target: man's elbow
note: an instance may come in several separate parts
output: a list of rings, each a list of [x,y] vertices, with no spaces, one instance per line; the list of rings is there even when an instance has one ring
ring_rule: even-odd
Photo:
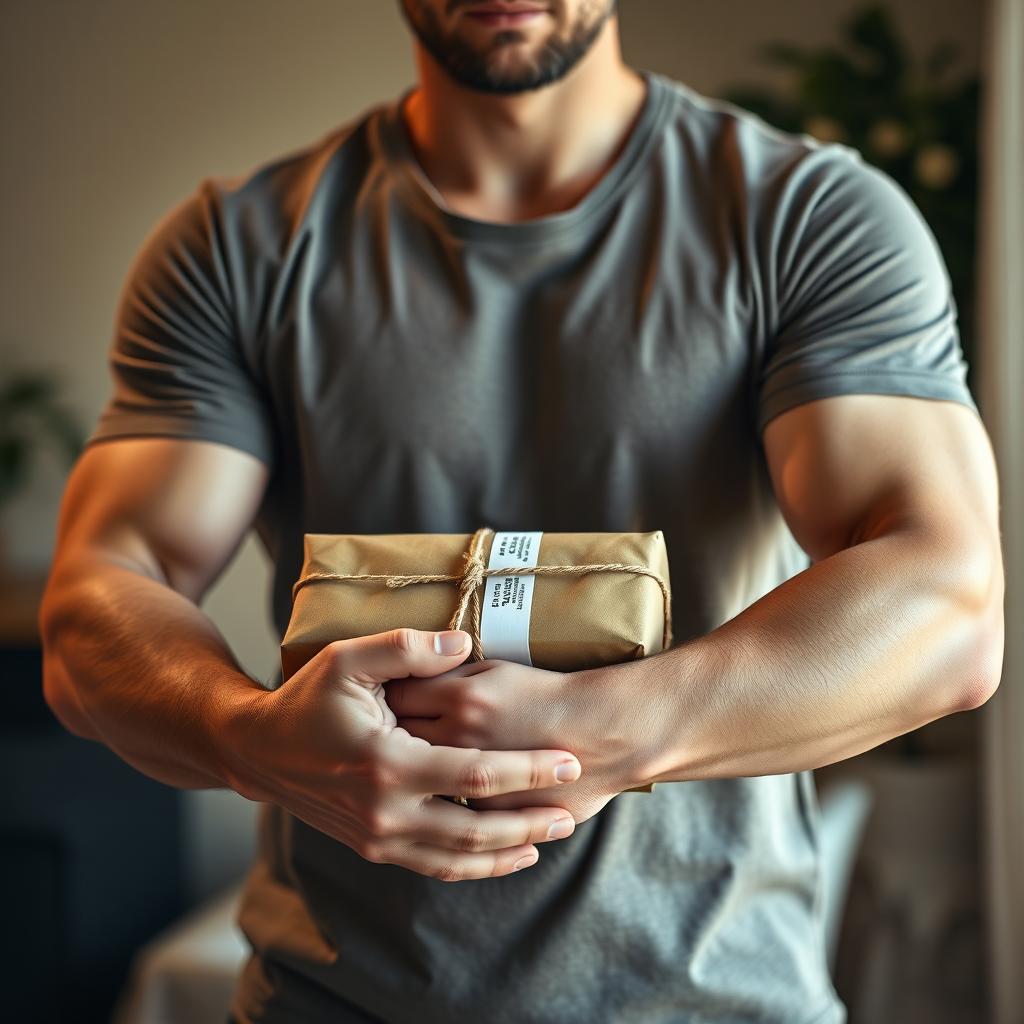
[[[37,621],[42,643],[42,689],[45,702],[59,723],[68,731],[77,736],[87,739],[101,739],[86,713],[60,652],[59,640],[64,624],[64,614],[65,602],[58,600],[52,578],[43,596]]]
[[[998,552],[988,557],[979,555],[974,563],[981,570],[970,574],[974,582],[964,603],[970,627],[967,631],[968,636],[962,670],[958,675],[959,686],[953,697],[953,711],[964,711],[978,709],[991,698],[998,688],[1002,673],[1005,628],[1004,615],[1004,578],[1001,558]]]
[[[80,738],[98,740],[100,737],[91,721],[86,715],[58,656],[54,654],[44,655],[42,678],[43,695],[47,705],[55,717],[65,729]]]
[[[997,626],[982,627],[975,656],[966,673],[957,698],[954,710],[959,711],[973,710],[980,707],[992,697],[998,688],[1002,673],[1003,651],[1003,627],[1001,612]]]

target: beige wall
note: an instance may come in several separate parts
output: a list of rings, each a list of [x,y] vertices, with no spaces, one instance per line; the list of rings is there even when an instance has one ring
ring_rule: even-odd
[[[0,176],[0,356],[4,361],[58,367],[67,377],[69,399],[89,428],[109,392],[105,356],[118,289],[134,252],[154,221],[207,175],[239,173],[271,156],[306,143],[376,101],[395,94],[414,79],[409,38],[394,0],[2,0],[0,6],[0,138],[4,150]],[[654,68],[711,94],[727,82],[765,77],[749,58],[756,42],[775,37],[810,43],[832,39],[836,19],[856,6],[841,0],[619,0],[625,60],[634,65]],[[266,679],[275,663],[276,645],[268,624],[264,559],[251,541],[205,603],[250,672]],[[48,561],[61,485],[60,468],[45,460],[25,495],[3,519],[15,561],[40,565]],[[962,41],[973,63],[979,39],[980,0],[900,0],[890,5],[919,47],[946,36]],[[248,813],[230,794],[201,794],[189,804],[202,823],[195,829],[197,886],[205,891],[228,871],[223,815]]]

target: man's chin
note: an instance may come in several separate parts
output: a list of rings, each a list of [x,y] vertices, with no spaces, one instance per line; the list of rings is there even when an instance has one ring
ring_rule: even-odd
[[[460,82],[460,84],[477,91],[497,95],[514,95],[533,91],[551,83],[550,81],[539,81],[534,78],[525,79],[517,78],[510,79],[489,79],[484,81],[478,80],[471,82]]]
[[[527,58],[493,62],[489,65],[482,64],[476,68],[460,67],[447,67],[446,71],[452,79],[467,88],[482,92],[497,94],[512,95],[536,90],[552,84],[564,76],[570,68],[543,68],[537,61]]]
[[[522,46],[514,46],[518,53],[491,51],[487,53],[470,48],[464,44],[455,52],[446,54],[444,60],[438,60],[438,53],[433,53],[434,58],[453,81],[468,88],[490,92],[512,92],[528,90],[537,86],[540,75],[536,59]]]

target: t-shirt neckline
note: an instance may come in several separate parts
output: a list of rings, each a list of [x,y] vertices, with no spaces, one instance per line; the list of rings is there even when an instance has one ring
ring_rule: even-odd
[[[646,97],[629,136],[612,165],[582,199],[569,209],[525,221],[503,222],[481,220],[458,213],[439,204],[415,153],[400,113],[404,100],[417,88],[413,84],[379,110],[378,131],[383,153],[403,193],[425,214],[437,222],[451,234],[461,238],[508,242],[521,241],[546,241],[572,231],[605,207],[627,187],[629,180],[640,166],[653,140],[657,138],[667,107],[668,90],[659,73],[646,69],[637,69],[647,83]]]

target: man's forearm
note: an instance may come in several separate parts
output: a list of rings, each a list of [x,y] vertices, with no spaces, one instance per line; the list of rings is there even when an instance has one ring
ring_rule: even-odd
[[[650,658],[593,671],[617,674],[622,685],[663,709],[662,726],[644,782],[775,774],[819,767],[854,755],[946,714],[979,706],[997,685],[1002,655],[1002,572],[997,553],[991,562],[977,553],[969,559],[935,539],[908,532],[891,534],[845,549],[793,577],[711,633]]]
[[[193,602],[157,580],[103,558],[82,555],[57,568],[45,594],[40,617],[44,650],[43,673],[46,698],[65,726],[77,734],[103,742],[126,761],[153,778],[182,788],[211,788],[228,786],[217,747],[218,727],[239,704],[262,691],[261,685],[244,674],[216,626]]]

